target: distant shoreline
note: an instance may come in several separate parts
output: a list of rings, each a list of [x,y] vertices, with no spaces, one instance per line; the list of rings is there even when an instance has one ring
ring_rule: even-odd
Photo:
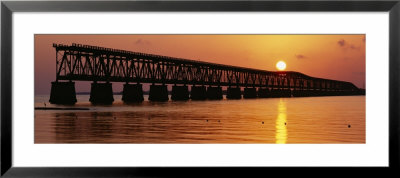
[[[49,107],[35,107],[35,110],[89,110],[89,108],[79,108],[73,107],[65,108]]]

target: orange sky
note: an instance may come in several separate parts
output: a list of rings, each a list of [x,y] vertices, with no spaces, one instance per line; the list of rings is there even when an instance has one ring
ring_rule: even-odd
[[[35,35],[35,94],[50,94],[50,82],[55,80],[55,50],[52,46],[53,43],[58,43],[70,45],[74,43],[120,49],[131,51],[149,53],[195,60],[239,66],[265,70],[276,71],[275,64],[280,60],[286,61],[287,66],[286,71],[295,71],[303,73],[310,76],[351,82],[363,89],[365,85],[365,35]],[[77,92],[86,91],[90,91],[90,82],[76,82],[76,88]],[[113,84],[114,91],[121,91],[121,84]]]

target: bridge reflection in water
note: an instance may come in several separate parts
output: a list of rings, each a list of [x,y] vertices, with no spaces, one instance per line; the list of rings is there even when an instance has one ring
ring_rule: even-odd
[[[124,82],[122,97],[123,102],[143,102],[143,96],[142,83],[150,83],[149,101],[166,101],[170,99],[166,84],[172,84],[171,100],[203,100],[207,99],[220,100],[224,93],[222,86],[226,87],[226,98],[232,99],[252,98],[323,96],[361,95],[365,92],[349,82],[311,77],[301,73],[289,71],[281,72],[275,72],[227,65],[204,62],[178,58],[113,49],[94,46],[75,44],[70,45],[52,44],[56,52],[56,81],[52,82],[50,102],[54,104],[73,104],[77,102],[74,81],[92,81],[89,101],[93,103],[112,104],[114,100],[111,82]],[[191,85],[190,91],[188,85]]]
[[[278,113],[276,120],[276,134],[275,136],[277,145],[278,144],[285,144],[287,141],[288,134],[287,133],[287,120],[286,105],[286,101],[282,98],[280,98],[278,105],[278,109],[277,113]]]

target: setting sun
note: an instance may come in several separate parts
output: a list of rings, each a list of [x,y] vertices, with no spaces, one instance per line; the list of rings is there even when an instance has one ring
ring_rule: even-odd
[[[278,70],[282,70],[281,71],[286,69],[286,63],[283,61],[278,61],[276,65],[276,67]]]

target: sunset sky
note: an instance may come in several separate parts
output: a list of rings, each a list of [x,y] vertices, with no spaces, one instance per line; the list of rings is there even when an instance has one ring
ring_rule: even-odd
[[[365,43],[366,39],[365,35],[35,35],[35,94],[50,94],[51,82],[55,80],[56,76],[55,71],[55,50],[51,44],[56,43],[70,45],[73,43],[134,51],[189,59],[259,69],[273,71],[277,70],[275,66],[278,61],[286,61],[286,71],[295,71],[303,73],[310,76],[351,82],[363,89],[365,85]],[[90,82],[76,82],[76,92],[86,92],[90,91]],[[112,86],[115,93],[122,90],[122,83],[116,84]],[[147,84],[143,90],[148,90]]]

